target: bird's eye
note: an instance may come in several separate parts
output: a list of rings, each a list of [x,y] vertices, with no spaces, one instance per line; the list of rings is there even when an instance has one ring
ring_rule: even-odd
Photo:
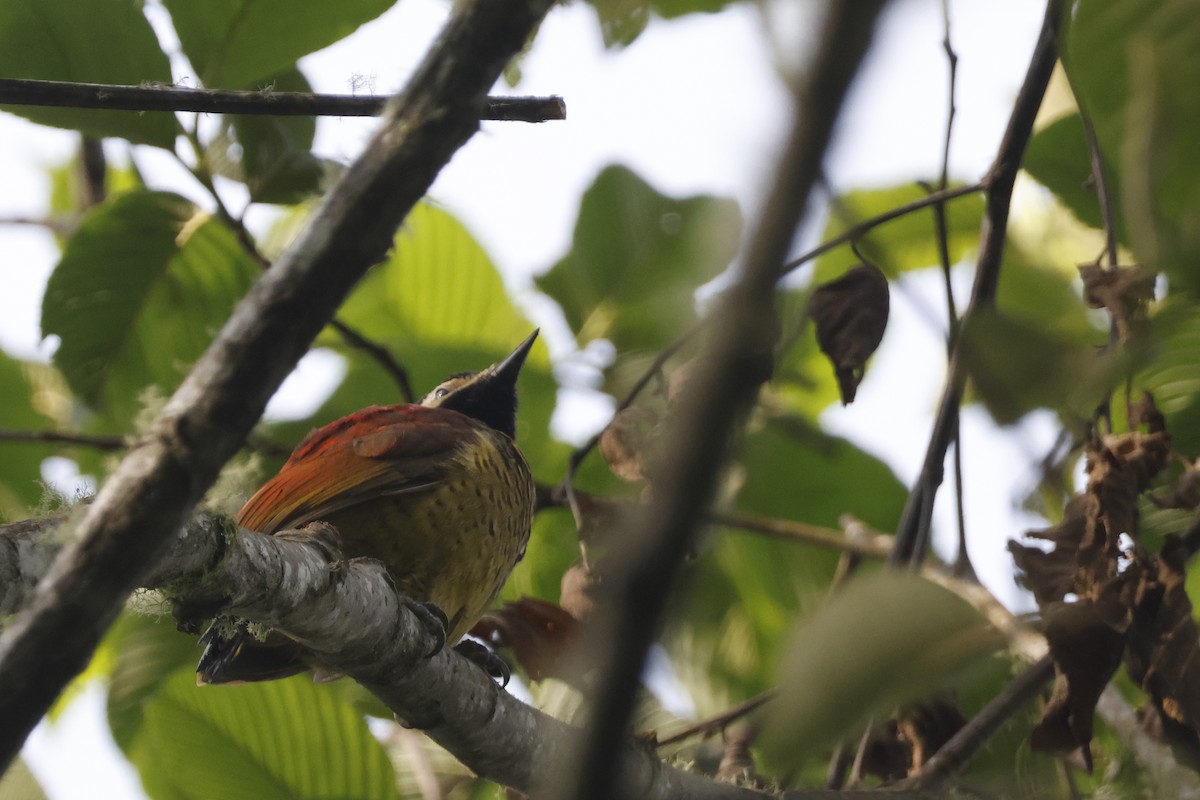
[[[435,390],[434,395],[435,399],[441,399],[447,396],[450,392],[448,388],[440,387]]]

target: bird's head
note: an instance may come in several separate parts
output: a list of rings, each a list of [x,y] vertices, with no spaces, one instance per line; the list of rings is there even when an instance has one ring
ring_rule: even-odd
[[[449,377],[427,394],[421,401],[421,406],[448,408],[480,421],[514,439],[517,407],[517,379],[524,362],[540,331],[536,330],[505,359],[478,372],[458,373]]]

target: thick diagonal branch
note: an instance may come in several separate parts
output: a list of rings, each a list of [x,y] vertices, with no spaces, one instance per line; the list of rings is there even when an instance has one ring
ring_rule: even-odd
[[[616,797],[613,766],[625,736],[646,651],[657,632],[661,612],[678,565],[682,562],[705,513],[733,437],[770,372],[778,322],[774,309],[774,289],[797,225],[803,213],[845,93],[868,46],[882,0],[841,1],[830,4],[822,33],[815,40],[822,44],[797,95],[796,117],[742,270],[734,284],[715,304],[711,338],[697,374],[667,434],[669,456],[654,486],[655,501],[630,522],[604,575],[602,600],[589,625],[587,654],[582,659],[597,676],[589,713],[588,740],[569,790],[558,795],[578,799]]]
[[[251,290],[145,436],[124,459],[76,525],[74,542],[59,556],[30,604],[0,639],[0,767],[8,766],[29,731],[69,680],[80,671],[127,596],[142,580],[169,536],[179,526],[253,427],[270,397],[365,270],[387,253],[397,227],[455,151],[477,131],[489,88],[550,7],[552,0],[499,3],[488,0],[457,2],[449,22],[404,91],[391,106],[363,154],[343,174],[296,241]]]
[[[1039,38],[996,158],[983,182],[988,192],[972,296],[963,317],[963,322],[977,311],[994,305],[1002,257],[1005,249],[1008,218],[1013,188],[1034,123],[1057,59],[1057,41],[1062,0],[1049,0]],[[927,547],[934,499],[943,479],[943,468],[946,452],[956,430],[965,379],[960,351],[956,346],[952,355],[945,386],[920,474],[906,504],[897,531],[892,560],[894,564],[915,563],[923,559]]]

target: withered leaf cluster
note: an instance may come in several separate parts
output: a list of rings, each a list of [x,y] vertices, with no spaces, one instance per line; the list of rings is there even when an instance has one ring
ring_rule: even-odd
[[[863,378],[866,362],[878,347],[883,337],[889,316],[890,296],[887,278],[876,266],[862,264],[851,269],[839,278],[817,287],[809,300],[809,313],[815,324],[818,345],[833,364],[843,405],[853,402],[858,386]]]
[[[489,613],[472,629],[471,634],[491,642],[494,646],[510,648],[515,659],[531,680],[538,681],[551,677],[570,678],[569,672],[565,667],[566,657],[577,639],[581,621],[585,619],[592,609],[592,579],[581,565],[577,565],[565,573],[562,580],[561,605],[527,596]]]
[[[1056,671],[1053,693],[1031,738],[1034,747],[1064,754],[1077,754],[1089,771],[1092,767],[1091,742],[1096,701],[1115,672],[1123,663],[1130,678],[1148,694],[1151,705],[1145,714],[1171,745],[1180,761],[1200,770],[1200,644],[1190,602],[1184,590],[1187,550],[1178,537],[1168,536],[1159,554],[1150,554],[1140,539],[1137,501],[1171,458],[1171,443],[1161,415],[1147,393],[1133,416],[1144,430],[1093,438],[1086,448],[1087,490],[1068,504],[1062,523],[1028,535],[1055,545],[1050,552],[1013,542],[1008,545],[1027,585],[1039,602]]]

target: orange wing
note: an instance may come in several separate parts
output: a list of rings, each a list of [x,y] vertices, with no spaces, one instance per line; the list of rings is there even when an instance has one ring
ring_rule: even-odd
[[[463,445],[478,436],[477,422],[452,410],[411,405],[370,407],[333,422],[311,433],[296,449],[277,475],[252,496],[238,514],[237,523],[243,527],[266,533],[299,526],[377,497],[428,490],[438,484],[447,464]]]

